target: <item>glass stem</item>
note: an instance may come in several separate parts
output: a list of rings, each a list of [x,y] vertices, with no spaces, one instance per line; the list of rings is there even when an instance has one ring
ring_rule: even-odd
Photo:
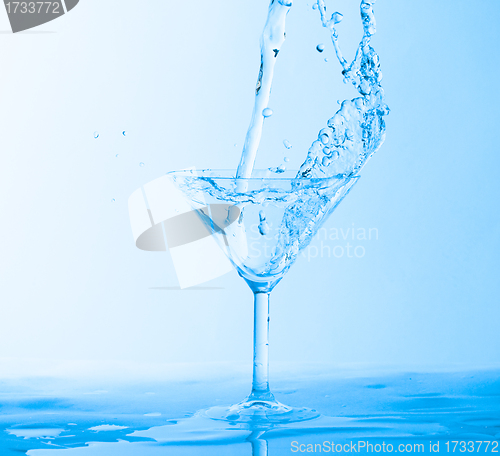
[[[253,378],[252,391],[249,400],[274,401],[274,397],[270,391],[269,386],[269,345],[268,341],[269,337],[269,298],[270,294],[265,292],[254,292],[254,344],[253,367]]]

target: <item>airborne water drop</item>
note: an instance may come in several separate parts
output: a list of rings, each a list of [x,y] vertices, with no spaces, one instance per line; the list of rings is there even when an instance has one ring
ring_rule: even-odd
[[[272,109],[268,108],[266,108],[262,111],[262,115],[266,118],[267,118],[273,115],[273,113]]]
[[[267,224],[265,212],[262,209],[259,213],[259,217],[260,221],[258,228],[261,235],[263,236],[269,233],[269,225]]]
[[[336,12],[332,14],[331,21],[333,21],[334,24],[336,24],[340,23],[343,19],[344,15],[338,12]]]

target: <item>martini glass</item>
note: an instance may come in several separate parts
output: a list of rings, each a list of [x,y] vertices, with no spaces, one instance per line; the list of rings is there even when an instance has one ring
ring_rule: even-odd
[[[320,415],[311,409],[290,407],[277,401],[269,388],[269,299],[271,291],[281,280],[297,258],[301,250],[308,246],[317,231],[358,180],[358,176],[337,176],[321,178],[296,178],[296,172],[274,173],[269,170],[255,170],[250,178],[236,178],[233,170],[188,170],[169,173],[176,185],[181,189],[212,235],[254,294],[253,380],[251,393],[244,401],[229,407],[213,407],[207,410],[207,415],[214,419],[265,425],[301,421],[315,418]]]

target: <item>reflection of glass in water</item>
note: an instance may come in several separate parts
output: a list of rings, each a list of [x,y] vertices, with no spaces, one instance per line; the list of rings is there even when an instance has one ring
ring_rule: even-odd
[[[254,431],[251,435],[247,440],[251,442],[252,448],[252,456],[268,456],[268,444],[267,440],[259,438],[263,435],[263,431]]]

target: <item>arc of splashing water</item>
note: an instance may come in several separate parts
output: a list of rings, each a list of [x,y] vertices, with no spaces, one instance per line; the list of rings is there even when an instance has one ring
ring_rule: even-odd
[[[236,175],[239,178],[249,178],[252,173],[262,133],[264,119],[263,110],[268,107],[276,59],[286,36],[285,31],[285,22],[286,16],[292,6],[292,2],[288,0],[271,0],[268,16],[261,40],[261,62],[256,91],[256,97],[250,125],[246,136],[241,158]],[[355,56],[351,64],[343,57],[338,41],[338,36],[333,18],[327,19],[325,0],[316,0],[321,17],[322,25],[329,29],[333,45],[338,59],[343,69],[344,77],[356,86],[360,85],[360,78],[356,70],[359,66],[365,47],[369,44],[371,37],[376,31],[376,24],[372,6],[377,0],[361,0],[360,8],[364,31],[363,38],[359,45]],[[242,183],[240,187],[246,185]]]
[[[268,16],[261,40],[261,62],[256,89],[256,97],[250,125],[246,136],[240,163],[238,167],[236,178],[250,178],[254,166],[255,160],[261,137],[264,119],[263,110],[268,107],[270,96],[275,64],[281,47],[285,40],[285,22],[286,16],[292,6],[292,2],[287,0],[271,0]]]
[[[372,35],[376,33],[376,23],[373,9],[373,5],[377,0],[362,0],[361,2],[360,9],[364,32],[363,37],[356,52],[353,62],[349,65],[346,59],[344,58],[338,42],[338,35],[335,27],[335,23],[333,19],[327,19],[326,5],[324,0],[317,0],[318,8],[321,16],[321,20],[324,27],[330,30],[332,42],[338,59],[343,68],[343,73],[348,79],[352,78],[351,74],[354,67],[359,61],[362,54],[362,50],[369,42]]]
[[[336,12],[329,20],[326,13],[325,0],[315,0],[320,13],[322,25],[330,31],[331,38],[338,60],[342,67],[344,82],[351,82],[361,96],[350,100],[345,100],[333,117],[328,120],[327,127],[320,130],[317,140],[312,143],[305,161],[300,168],[298,177],[320,177],[324,175],[347,174],[358,173],[368,160],[381,146],[385,137],[385,124],[383,117],[389,113],[389,109],[384,100],[384,91],[380,84],[382,77],[378,56],[370,44],[372,35],[376,33],[376,23],[373,6],[377,0],[360,0],[360,11],[363,28],[363,36],[359,44],[354,58],[350,64],[343,56],[338,41],[338,35],[334,25],[338,20]]]
[[[334,20],[328,20],[326,14],[326,6],[324,0],[317,0],[318,8],[321,16],[321,20],[324,27],[329,29],[331,33],[331,37],[334,48],[338,59],[344,70],[348,70],[348,64],[347,60],[343,56],[340,47],[338,43],[338,35],[336,30],[334,26]]]

